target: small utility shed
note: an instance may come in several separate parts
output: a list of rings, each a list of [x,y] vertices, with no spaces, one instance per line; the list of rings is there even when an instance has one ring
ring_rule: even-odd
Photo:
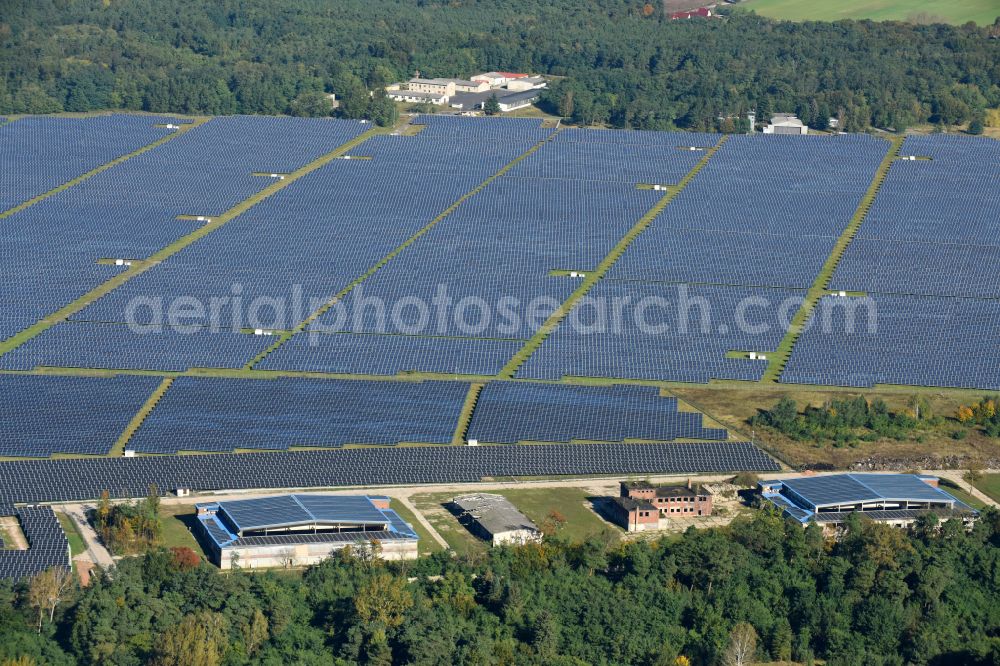
[[[474,534],[496,545],[520,545],[540,541],[542,536],[538,527],[502,495],[480,493],[456,497],[452,501],[450,509],[458,516],[460,522]]]

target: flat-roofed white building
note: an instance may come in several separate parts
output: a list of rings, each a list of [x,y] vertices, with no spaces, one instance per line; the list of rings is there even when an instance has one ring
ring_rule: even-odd
[[[493,72],[481,73],[470,78],[474,81],[485,81],[491,86],[499,87],[504,85],[513,80],[521,78],[525,78],[529,76],[528,74],[507,72]]]
[[[506,88],[513,92],[519,92],[529,90],[545,88],[547,84],[546,80],[542,77],[525,77],[512,80],[506,84]]]
[[[455,81],[452,79],[434,78],[436,79],[413,78],[408,81],[407,86],[408,90],[418,92],[431,93],[448,97],[453,96],[456,91]]]
[[[533,90],[511,93],[498,97],[498,103],[501,111],[505,113],[530,106],[540,99],[540,90],[534,88]]]
[[[386,93],[389,98],[397,101],[411,103],[422,103],[440,106],[447,104],[450,96],[438,93],[409,90],[387,90]]]
[[[772,116],[770,124],[764,127],[763,133],[770,134],[803,135],[808,134],[808,127],[799,119],[793,114],[777,114]]]

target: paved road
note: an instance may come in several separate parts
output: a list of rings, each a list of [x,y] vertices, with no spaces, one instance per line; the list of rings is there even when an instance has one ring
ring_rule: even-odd
[[[961,470],[930,470],[925,473],[948,479],[987,505],[996,507],[1000,506],[996,501],[980,491],[968,482],[964,478],[966,472]],[[943,488],[946,492],[948,488]]]
[[[433,526],[417,508],[412,504],[407,496],[398,496],[397,498],[402,505],[412,512],[416,519],[430,534],[434,540],[446,550],[450,548],[449,544],[441,536]]]
[[[0,523],[3,527],[3,535],[11,542],[4,544],[5,547],[18,550],[28,550],[28,544],[26,540],[16,517],[11,516],[0,518]]]
[[[114,560],[110,553],[99,541],[95,532],[86,519],[87,506],[80,504],[70,504],[59,508],[67,514],[76,526],[84,541],[85,547],[84,553],[79,554],[75,559],[82,559],[102,568],[108,569],[114,565]]]

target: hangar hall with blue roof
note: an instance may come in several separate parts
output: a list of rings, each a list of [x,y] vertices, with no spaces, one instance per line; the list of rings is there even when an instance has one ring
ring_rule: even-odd
[[[938,487],[936,477],[907,474],[883,473],[848,473],[769,480],[759,482],[762,497],[781,510],[783,514],[800,522],[841,523],[849,513],[861,512],[876,520],[901,525],[912,521],[922,514],[932,513],[941,518],[974,518],[976,514],[970,507]]]

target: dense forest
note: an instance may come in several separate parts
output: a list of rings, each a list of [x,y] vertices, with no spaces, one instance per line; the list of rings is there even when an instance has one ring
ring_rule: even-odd
[[[808,23],[777,22],[738,10],[721,19],[670,21],[659,3],[619,0],[237,0],[0,0],[0,114],[115,109],[214,114],[242,113],[316,115],[330,113],[323,92],[336,92],[342,101],[341,114],[385,119],[393,115],[383,95],[367,96],[387,83],[420,73],[426,76],[467,76],[482,70],[530,71],[557,77],[542,101],[544,108],[579,123],[663,129],[715,129],[753,108],[761,119],[773,111],[793,111],[813,126],[825,127],[828,117],[841,116],[848,131],[873,126],[900,130],[916,122],[955,124],[981,120],[985,110],[1000,105],[1000,53],[999,24],[987,28],[864,22]]]
[[[296,575],[290,573],[219,572],[184,549],[151,551],[142,557],[128,558],[84,589],[67,588],[55,596],[49,579],[0,589],[0,664],[154,664],[196,666],[223,664],[647,664],[651,666],[738,664],[791,659],[808,664],[822,658],[831,666],[1000,664],[1000,513],[990,509],[969,533],[956,521],[923,520],[909,533],[858,518],[850,522],[846,536],[838,542],[825,541],[816,525],[805,528],[763,510],[723,528],[695,530],[653,542],[614,543],[593,539],[581,544],[565,543],[557,533],[541,544],[455,558],[440,554],[409,563],[386,564],[375,558],[336,557]]]

